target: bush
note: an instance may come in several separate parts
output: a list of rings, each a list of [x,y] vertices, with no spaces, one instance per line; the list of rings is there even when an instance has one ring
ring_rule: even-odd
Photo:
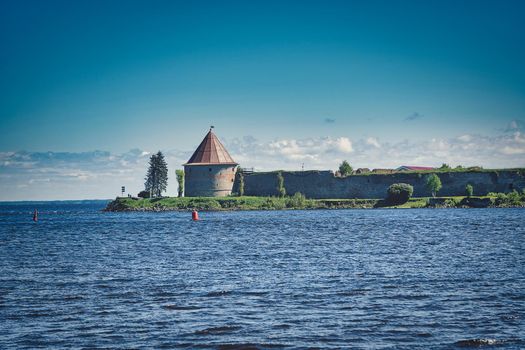
[[[150,198],[150,192],[148,191],[142,190],[144,191],[139,192],[137,196],[141,198]]]
[[[459,206],[460,202],[460,200],[453,198],[448,198],[444,201],[443,206],[443,207],[448,208],[454,208]]]
[[[469,184],[467,184],[465,190],[466,196],[470,198],[473,194],[473,186]]]
[[[291,197],[287,198],[286,203],[286,207],[291,208],[304,208],[306,205],[306,198],[302,193],[298,192],[297,192]]]
[[[274,197],[269,197],[265,198],[261,205],[262,210],[263,209],[277,209],[277,210],[286,208],[285,207],[285,202],[282,198]]]
[[[496,193],[495,199],[494,201],[496,206],[506,207],[519,206],[523,206],[525,203],[525,197],[515,190],[507,194],[503,193]],[[488,195],[493,194],[495,193],[491,193]]]
[[[519,193],[515,190],[513,190],[513,191],[507,194],[507,200],[510,206],[519,206],[521,203],[521,197]]]
[[[393,184],[388,188],[386,202],[391,205],[397,205],[406,203],[409,200],[413,193],[413,188],[411,185],[404,183],[397,183]]]

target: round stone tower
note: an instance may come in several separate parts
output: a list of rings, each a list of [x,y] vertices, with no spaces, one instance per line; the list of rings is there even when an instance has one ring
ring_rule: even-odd
[[[185,197],[192,197],[203,196],[208,197],[216,197],[227,196],[231,194],[232,189],[235,177],[237,162],[236,164],[210,127],[210,130],[191,157],[188,162],[184,164],[185,180]]]

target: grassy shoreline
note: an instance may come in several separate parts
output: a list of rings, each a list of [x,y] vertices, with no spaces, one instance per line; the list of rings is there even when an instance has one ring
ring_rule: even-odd
[[[401,205],[385,206],[380,199],[307,199],[296,196],[282,198],[276,197],[254,197],[250,196],[236,197],[170,197],[147,199],[120,197],[109,203],[105,210],[114,212],[125,211],[188,211],[193,210],[224,211],[247,210],[287,210],[310,209],[368,209],[380,207],[397,209],[428,208],[509,207],[525,207],[525,196],[520,196],[516,198],[510,198],[510,195],[499,194],[495,196],[485,196],[468,198],[463,196],[430,198],[429,197],[413,198]]]

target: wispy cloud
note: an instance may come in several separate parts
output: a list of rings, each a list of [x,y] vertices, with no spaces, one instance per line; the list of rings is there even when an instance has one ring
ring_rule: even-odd
[[[424,115],[417,112],[415,112],[411,114],[404,118],[405,121],[413,121],[424,118]]]
[[[372,146],[376,148],[380,148],[381,146],[377,138],[372,137],[368,137],[365,141],[366,144]]]
[[[326,118],[325,117],[324,122],[328,124],[332,124],[336,122],[336,119],[330,118]]]
[[[517,131],[523,131],[525,128],[525,121],[516,119],[509,122],[503,131],[509,133],[513,133]]]
[[[324,137],[297,139],[276,139],[269,141],[260,141],[251,136],[247,136],[223,141],[232,156],[242,167],[253,167],[257,170],[273,170],[278,169],[299,170],[304,162],[305,169],[336,169],[342,160],[347,160],[355,167],[382,168],[394,168],[402,164],[429,166],[438,166],[444,163],[467,166],[480,165],[489,168],[525,166],[525,135],[520,131],[492,136],[465,134],[450,138],[433,138],[423,141],[402,140],[394,142],[388,142],[372,136],[353,140],[348,137]],[[113,153],[105,151],[79,152],[0,152],[0,200],[111,198],[119,194],[120,186],[126,186],[128,193],[136,194],[142,189],[148,161],[151,151],[134,149],[124,153]],[[192,150],[165,150],[169,171],[168,195],[175,195],[178,190],[174,173],[191,156]]]
[[[144,177],[150,152],[138,149],[134,149],[124,153],[118,154],[105,151],[77,152],[0,152],[0,200],[41,199],[60,199],[111,198],[118,194],[121,186],[126,186],[131,193],[136,193],[143,188]],[[171,171],[169,175],[174,179],[174,169],[180,166],[189,156],[189,152],[167,151],[166,156]],[[172,193],[176,193],[176,183],[172,189]]]
[[[402,164],[410,164],[426,166],[438,166],[444,163],[467,166],[480,165],[488,168],[493,167],[525,167],[525,136],[519,132],[511,134],[504,134],[497,136],[491,136],[464,134],[453,138],[434,138],[423,141],[415,141],[403,140],[395,142],[386,142],[374,137],[368,137],[364,139],[336,138],[281,139],[268,142],[261,142],[252,137],[232,140],[226,144],[233,157],[242,165],[262,170],[283,169],[298,170],[303,162],[308,169],[335,169],[342,160],[347,160],[356,167],[383,168],[390,167],[394,168]]]

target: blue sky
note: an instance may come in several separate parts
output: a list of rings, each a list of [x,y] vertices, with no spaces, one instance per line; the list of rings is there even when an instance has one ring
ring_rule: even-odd
[[[439,165],[443,162],[489,166],[525,166],[525,146],[523,131],[525,111],[525,3],[521,1],[251,1],[228,2],[126,1],[3,1],[0,6],[0,125],[1,199],[36,199],[67,198],[112,197],[117,183],[129,182],[133,191],[141,190],[144,161],[148,153],[161,149],[171,156],[170,169],[180,166],[212,124],[236,160],[260,169],[281,168],[334,168],[342,158],[357,166],[382,167],[402,164]],[[52,181],[62,174],[69,175],[76,192],[64,191]],[[54,162],[41,155],[60,154],[79,161]],[[108,177],[96,176],[99,162],[105,163]],[[54,176],[42,175],[42,169],[53,170]],[[120,173],[124,170],[130,175],[124,180]],[[175,184],[168,192],[177,193]]]

